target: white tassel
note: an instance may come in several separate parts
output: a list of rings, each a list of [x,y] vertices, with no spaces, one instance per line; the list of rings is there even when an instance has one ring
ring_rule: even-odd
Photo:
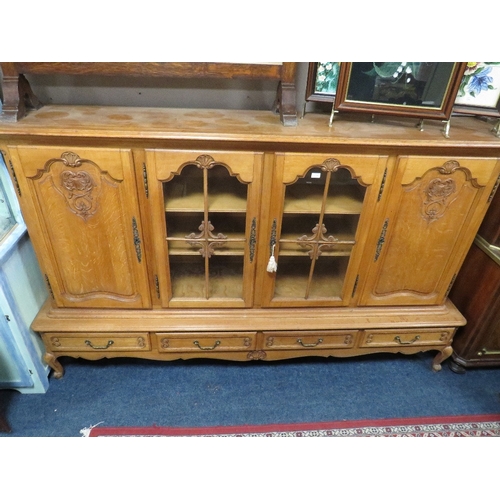
[[[267,272],[276,272],[277,270],[277,264],[274,255],[274,251],[275,245],[273,245],[272,249],[272,253],[267,266]]]

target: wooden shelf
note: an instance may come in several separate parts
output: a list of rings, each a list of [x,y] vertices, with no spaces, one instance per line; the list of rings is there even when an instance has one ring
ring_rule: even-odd
[[[298,214],[311,213],[320,213],[322,204],[323,197],[322,193],[315,193],[306,195],[299,197],[297,192],[287,191],[287,196],[285,197],[284,210],[285,213],[294,213]],[[326,214],[360,214],[363,206],[363,201],[349,192],[354,190],[350,189],[343,195],[328,196],[325,211]]]
[[[209,195],[208,200],[208,208],[209,212],[240,213],[245,214],[247,209],[247,202],[246,198],[239,197],[231,193],[222,193],[224,194]],[[165,212],[204,212],[204,200],[203,193],[192,193],[178,198],[168,197],[165,198]]]
[[[295,274],[289,275],[282,273],[276,281],[275,288],[274,299],[304,299],[307,283],[307,276],[299,277]],[[343,280],[338,277],[314,277],[309,295],[310,300],[325,299],[330,300],[337,297],[340,300],[342,293]]]
[[[243,292],[243,266],[233,267],[229,266],[210,265],[211,273],[209,296],[210,299],[241,299]],[[177,299],[205,299],[205,291],[204,272],[198,273],[184,266],[182,268],[178,267],[172,274],[172,298]]]

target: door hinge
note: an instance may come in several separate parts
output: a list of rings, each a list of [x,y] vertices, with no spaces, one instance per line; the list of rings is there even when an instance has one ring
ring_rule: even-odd
[[[387,218],[384,223],[379,239],[377,243],[377,247],[376,249],[374,261],[376,262],[378,259],[382,250],[382,248],[385,242],[385,238],[388,225],[389,221],[389,218]]]
[[[45,273],[44,277],[51,296],[52,296],[53,300],[55,298],[53,292],[50,282],[50,281],[47,275]]]
[[[160,300],[160,293],[159,280],[157,275],[155,275],[155,287],[158,300],[159,298]]]
[[[146,165],[147,164],[143,163],[143,179],[146,198],[150,198],[149,197],[148,178]]]
[[[250,257],[250,262],[253,262],[255,253],[256,239],[256,218],[254,217],[252,221],[249,241]]]
[[[132,221],[133,239],[136,252],[137,259],[140,264],[142,259],[141,240],[139,236],[139,232],[136,219],[134,216],[132,219]]]
[[[356,277],[356,278],[352,293],[351,298],[354,298],[355,294],[357,290],[359,279],[359,273]]]
[[[378,196],[377,202],[379,202],[381,199],[384,189],[386,181],[387,173],[387,167],[384,172]]]

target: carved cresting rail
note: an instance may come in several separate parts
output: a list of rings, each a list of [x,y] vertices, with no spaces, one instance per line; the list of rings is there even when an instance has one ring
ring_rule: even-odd
[[[166,62],[156,63],[152,62],[138,63],[93,63],[59,62],[55,63],[33,62],[5,62],[0,64],[3,76],[2,85],[4,99],[0,121],[18,121],[24,117],[28,109],[37,109],[42,105],[32,91],[25,74],[46,74],[113,76],[132,76],[174,78],[178,77],[187,78],[210,78],[253,79],[273,80],[278,82],[278,87],[274,110],[279,112],[282,124],[286,126],[297,126],[296,96],[295,85],[296,62],[243,64],[235,63],[200,63]]]

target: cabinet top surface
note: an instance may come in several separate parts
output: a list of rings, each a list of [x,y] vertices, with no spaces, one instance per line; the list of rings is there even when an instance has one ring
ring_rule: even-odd
[[[16,123],[0,122],[0,138],[61,138],[154,139],[180,141],[207,140],[227,142],[270,143],[292,143],[332,145],[416,146],[427,146],[445,148],[461,147],[476,148],[500,148],[500,140],[491,132],[492,124],[472,117],[451,117],[450,138],[444,138],[442,121],[436,120],[425,120],[423,132],[416,127],[416,119],[379,116],[371,123],[371,117],[357,114],[342,114],[337,116],[331,128],[328,123],[329,117],[324,114],[306,114],[295,127],[285,127],[280,122],[279,116],[269,111],[212,110],[87,106],[69,106],[49,105],[29,113],[26,117]]]

